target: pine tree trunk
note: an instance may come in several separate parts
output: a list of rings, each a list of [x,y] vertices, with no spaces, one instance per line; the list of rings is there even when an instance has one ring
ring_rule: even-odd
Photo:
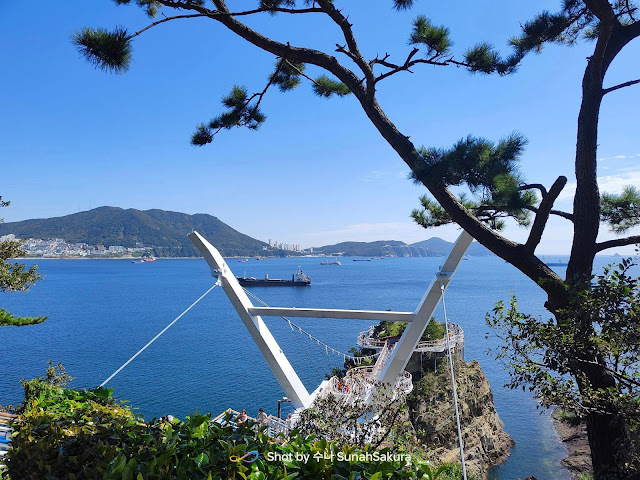
[[[604,74],[607,66],[598,52],[599,44],[590,59],[583,78],[582,91],[583,96],[578,120],[577,141],[575,168],[577,183],[574,201],[574,236],[567,274],[566,281],[575,286],[588,288],[592,272],[600,220],[600,198],[597,179],[597,149],[599,112],[603,95],[602,87]],[[623,479],[625,450],[628,443],[628,431],[625,419],[619,412],[612,411],[604,413],[588,412],[586,419],[587,431],[593,467],[596,480]],[[576,362],[576,370],[585,376],[588,382],[588,387],[595,390],[616,387],[616,380],[606,371],[603,359],[597,358],[585,358],[586,362]],[[589,319],[585,318],[584,332],[589,332],[592,327]],[[585,387],[578,377],[580,390],[584,391]]]

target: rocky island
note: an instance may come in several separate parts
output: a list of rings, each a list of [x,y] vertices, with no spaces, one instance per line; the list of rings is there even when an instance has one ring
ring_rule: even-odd
[[[407,414],[405,418],[410,422],[413,440],[433,463],[455,463],[460,461],[450,373],[445,345],[445,326],[432,318],[406,367],[413,380],[413,389],[407,398]],[[465,463],[468,470],[481,478],[485,478],[490,467],[498,464],[506,459],[514,442],[503,429],[503,423],[495,409],[492,392],[488,381],[477,361],[464,362],[464,333],[458,325],[450,324],[450,341],[452,346],[459,411],[465,454]],[[376,346],[399,339],[406,327],[406,322],[382,322],[359,336],[360,353],[365,356],[375,352]]]

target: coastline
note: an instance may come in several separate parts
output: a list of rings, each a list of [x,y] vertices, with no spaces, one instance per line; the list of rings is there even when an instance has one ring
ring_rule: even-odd
[[[142,257],[106,257],[100,256],[84,257],[66,256],[44,257],[26,256],[8,260],[24,261],[22,260],[105,260],[137,260]],[[271,256],[261,257],[261,260],[287,258],[324,258],[328,256],[320,255],[306,255],[304,256],[282,257]],[[153,257],[159,260],[174,260],[197,259],[202,260],[203,257],[198,256],[196,257]],[[225,259],[231,259],[254,258],[251,256],[235,256],[231,257],[222,257]],[[338,259],[342,257],[334,257]]]
[[[572,479],[578,479],[581,474],[593,474],[591,462],[590,448],[588,442],[586,427],[585,423],[574,424],[568,421],[561,416],[560,409],[556,407],[551,416],[553,425],[561,440],[566,446],[568,450],[568,454],[566,458],[562,460],[561,464],[570,472]]]

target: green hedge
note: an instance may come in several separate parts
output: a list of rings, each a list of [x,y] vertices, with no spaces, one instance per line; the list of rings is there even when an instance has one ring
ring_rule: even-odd
[[[47,384],[39,379],[28,383],[27,396],[18,422],[14,427],[13,449],[7,456],[8,475],[13,479],[90,479],[145,480],[159,479],[210,480],[246,479],[250,480],[331,479],[357,480],[408,479],[433,480],[450,468],[445,466],[432,474],[429,464],[416,458],[407,464],[403,459],[371,459],[373,452],[369,447],[359,451],[352,447],[340,447],[323,439],[303,438],[296,434],[287,439],[283,437],[274,440],[252,425],[235,428],[231,425],[212,423],[210,415],[194,414],[185,421],[160,419],[145,423],[134,415],[129,407],[113,399],[111,390],[78,391]],[[252,463],[230,460],[233,456],[240,457],[254,450],[259,451],[259,458]],[[391,453],[387,449],[376,452],[378,456]],[[295,460],[305,454],[308,461]]]

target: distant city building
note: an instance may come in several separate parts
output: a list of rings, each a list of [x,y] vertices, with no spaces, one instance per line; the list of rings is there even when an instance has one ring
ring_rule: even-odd
[[[278,242],[277,240],[269,239],[269,247],[273,249],[278,249],[288,251],[302,252],[303,251],[300,245],[301,244],[291,244]]]

